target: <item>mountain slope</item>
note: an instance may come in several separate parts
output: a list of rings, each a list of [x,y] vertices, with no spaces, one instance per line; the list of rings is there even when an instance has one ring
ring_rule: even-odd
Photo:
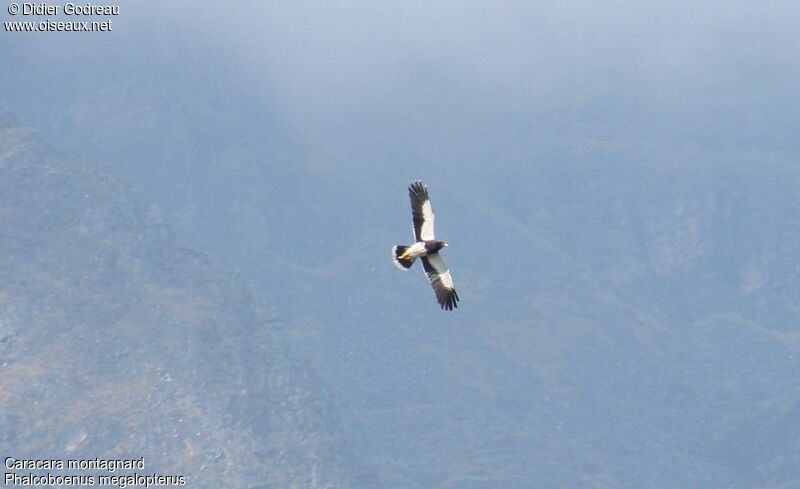
[[[265,299],[254,294],[242,281],[215,268],[202,256],[175,244],[155,207],[145,208],[129,190],[100,168],[61,158],[38,143],[30,131],[6,123],[0,132],[0,274],[4,277],[0,290],[0,451],[17,457],[114,458],[144,456],[146,471],[185,475],[191,487],[264,487],[331,488],[378,487],[349,457],[325,388],[304,364],[289,357],[282,331]]]

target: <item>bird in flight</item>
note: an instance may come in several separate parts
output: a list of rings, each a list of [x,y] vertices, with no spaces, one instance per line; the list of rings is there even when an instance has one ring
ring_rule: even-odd
[[[459,297],[454,287],[451,274],[440,254],[440,250],[448,246],[446,242],[434,238],[434,224],[435,216],[432,210],[427,188],[422,182],[417,180],[410,185],[409,192],[411,203],[414,236],[415,241],[411,246],[399,245],[394,246],[392,250],[392,257],[395,264],[400,270],[407,271],[413,264],[417,258],[421,259],[424,270],[431,284],[438,302],[442,309],[449,310],[456,308]]]

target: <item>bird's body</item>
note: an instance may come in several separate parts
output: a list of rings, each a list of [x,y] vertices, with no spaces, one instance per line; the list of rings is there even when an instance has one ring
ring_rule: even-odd
[[[393,249],[392,257],[395,264],[401,270],[406,271],[411,267],[417,258],[424,257],[439,253],[437,252],[448,245],[444,241],[429,240],[427,241],[419,241],[409,246],[401,245],[396,245]]]
[[[409,193],[411,201],[414,236],[416,241],[410,245],[397,245],[393,247],[392,254],[393,261],[398,268],[404,271],[408,271],[418,257],[422,261],[424,270],[433,288],[438,302],[443,309],[450,310],[457,307],[458,298],[450,272],[439,253],[440,250],[448,246],[446,242],[434,239],[434,216],[426,187],[421,181],[414,181],[409,188]]]

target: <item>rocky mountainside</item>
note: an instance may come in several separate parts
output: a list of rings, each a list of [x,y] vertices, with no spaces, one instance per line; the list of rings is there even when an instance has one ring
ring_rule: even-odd
[[[267,296],[252,291],[242,280],[212,265],[206,257],[179,245],[171,236],[156,207],[144,205],[137,196],[102,168],[65,158],[43,146],[31,131],[3,120],[0,126],[0,311],[0,453],[18,458],[144,458],[147,471],[186,476],[189,487],[329,488],[378,487],[348,455],[327,389],[305,364],[287,355],[286,342]]]
[[[257,140],[255,133],[273,134],[270,123],[235,119],[240,107],[235,104],[211,112],[171,106],[156,91],[142,94],[156,111],[149,123],[132,128],[128,117],[101,128],[102,112],[86,118],[87,125],[69,129],[87,153],[112,163],[158,203],[179,237],[250,279],[288,321],[285,333],[294,354],[306,359],[325,381],[356,459],[375,470],[384,486],[399,489],[500,487],[526,489],[535,481],[545,487],[761,487],[781,489],[797,486],[800,475],[797,373],[800,369],[798,235],[797,167],[780,153],[743,147],[709,155],[699,146],[672,148],[668,141],[598,146],[579,135],[553,135],[548,145],[486,173],[478,159],[461,161],[457,176],[449,166],[416,161],[396,175],[379,165],[367,171],[320,160],[313,164],[283,141]],[[419,270],[399,274],[387,259],[390,245],[409,238],[406,183],[417,176],[428,180],[439,220],[436,228],[452,245],[446,252],[464,301],[455,315],[441,315]],[[253,348],[251,326],[237,336],[216,336],[213,323],[189,317],[181,323],[201,324],[189,340],[185,327],[157,328],[159,350],[175,347],[162,361],[175,384],[178,372],[198,372],[196,379],[229,379],[230,373],[189,359],[196,355],[251,361],[252,352],[228,358],[227,352]],[[222,292],[191,275],[197,266],[173,266],[182,259],[151,252],[152,269],[132,261],[148,247],[129,249],[131,269],[161,277],[159,269],[213,295]],[[72,270],[51,247],[73,242],[60,236],[29,246],[43,251],[32,257],[50,269]],[[71,207],[46,206],[37,211],[18,202],[33,223]],[[189,298],[163,292],[134,302],[164,301],[184,307]],[[54,182],[41,199],[44,203],[65,190]],[[391,168],[404,168],[403,154],[386,156]],[[77,244],[68,249],[82,261],[93,257]],[[86,299],[64,299],[64,309],[74,310]],[[134,114],[123,102],[133,92],[122,91],[120,113]],[[112,334],[116,316],[109,311],[105,334]],[[22,199],[18,183],[2,194]],[[258,370],[242,367],[242,383]],[[170,124],[180,128],[181,138],[171,138]],[[55,234],[64,219],[52,217],[53,229]],[[147,306],[148,314],[171,309]],[[83,434],[64,433],[65,443]],[[86,135],[103,134],[103,145]],[[125,291],[127,304],[139,295]],[[104,303],[97,311],[122,306]],[[231,450],[254,451],[232,443]],[[587,146],[571,147],[575,137]],[[92,267],[120,265],[101,261]]]

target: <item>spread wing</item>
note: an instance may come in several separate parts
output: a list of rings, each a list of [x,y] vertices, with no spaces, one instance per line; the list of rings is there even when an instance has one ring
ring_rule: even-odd
[[[421,241],[434,240],[434,224],[435,216],[432,210],[426,186],[420,181],[414,181],[409,188],[409,194],[411,202],[414,235],[416,241]]]
[[[438,302],[442,309],[451,310],[457,307],[457,303],[459,298],[453,284],[452,277],[449,270],[441,257],[438,253],[434,253],[421,258],[425,272],[431,284],[436,296]]]

